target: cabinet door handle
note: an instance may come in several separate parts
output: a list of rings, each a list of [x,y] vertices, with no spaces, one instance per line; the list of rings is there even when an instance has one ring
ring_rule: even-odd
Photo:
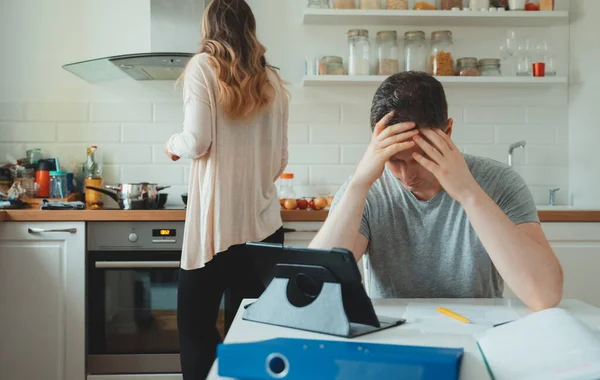
[[[122,262],[118,261],[114,262],[106,261],[98,261],[95,263],[95,267],[101,269],[141,269],[164,268],[180,268],[180,262],[176,261],[151,261],[129,262]]]
[[[76,228],[56,229],[52,229],[32,228],[28,228],[28,232],[31,234],[48,233],[74,233],[78,232]]]

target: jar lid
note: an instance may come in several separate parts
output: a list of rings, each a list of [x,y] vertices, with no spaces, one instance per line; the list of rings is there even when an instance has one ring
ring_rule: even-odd
[[[362,29],[353,29],[348,31],[348,36],[350,37],[354,37],[359,36],[368,37],[368,30]]]
[[[325,56],[321,59],[327,63],[343,63],[343,61],[342,57],[336,56]]]
[[[409,32],[405,32],[404,37],[405,39],[412,40],[421,39],[425,39],[425,32],[421,31],[407,31]]]
[[[436,40],[443,39],[452,38],[452,32],[450,31],[434,31],[431,36],[432,40]]]
[[[391,38],[395,40],[397,39],[397,32],[395,31],[381,31],[377,33],[377,41],[384,39]]]
[[[49,175],[52,176],[67,176],[67,172],[61,171],[50,171]]]
[[[294,174],[292,173],[285,173],[281,174],[280,178],[285,179],[292,179],[294,178]]]
[[[480,65],[478,66],[486,66],[490,65],[495,66],[500,66],[500,59],[480,59],[478,64]]]
[[[477,65],[478,63],[478,59],[474,57],[462,57],[464,58],[460,58],[457,60],[457,64],[461,66],[468,65]]]
[[[38,165],[37,170],[42,171],[49,171],[55,169],[55,165],[51,165],[53,164],[46,160],[40,160],[38,163]]]

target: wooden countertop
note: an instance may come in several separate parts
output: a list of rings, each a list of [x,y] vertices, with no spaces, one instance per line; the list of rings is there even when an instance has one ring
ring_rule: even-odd
[[[0,211],[0,221],[146,221],[181,221],[185,220],[185,210],[133,210],[129,211],[117,210],[80,210],[58,211],[44,211],[36,209],[28,209],[26,210],[8,210]],[[538,212],[541,222],[600,222],[600,210],[544,210]],[[321,222],[325,220],[328,214],[328,210],[314,211],[289,211],[285,210],[280,213],[284,222]]]

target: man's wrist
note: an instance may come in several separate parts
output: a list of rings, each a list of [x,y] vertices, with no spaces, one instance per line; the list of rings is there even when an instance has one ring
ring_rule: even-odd
[[[481,203],[481,201],[488,197],[484,190],[477,184],[473,189],[465,193],[461,198],[459,202],[463,207],[464,209],[468,209],[476,205]]]
[[[368,183],[360,180],[353,176],[348,185],[347,191],[351,191],[351,192],[366,196],[368,193],[372,185],[372,183]]]

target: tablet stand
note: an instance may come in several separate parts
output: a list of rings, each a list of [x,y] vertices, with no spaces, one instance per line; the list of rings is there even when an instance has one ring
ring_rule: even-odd
[[[316,295],[306,295],[312,300],[308,304],[300,306],[294,305],[293,295],[303,291],[297,278],[276,277],[271,282],[261,296],[245,310],[242,318],[245,320],[309,331],[349,338],[385,329],[397,325],[398,321],[386,321],[380,320],[380,326],[372,326],[350,322],[345,312],[342,297],[342,288],[339,283],[331,282],[322,282],[322,286]]]

